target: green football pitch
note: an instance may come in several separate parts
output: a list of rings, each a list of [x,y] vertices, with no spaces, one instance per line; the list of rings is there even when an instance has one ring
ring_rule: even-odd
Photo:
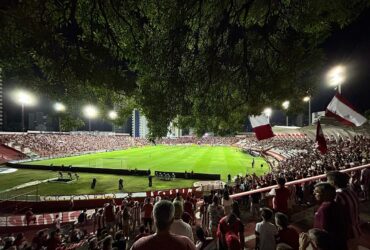
[[[255,157],[255,168],[251,167],[253,157],[233,147],[213,146],[150,146],[117,151],[89,154],[85,155],[29,162],[26,164],[33,164],[49,166],[50,164],[57,165],[70,165],[83,167],[140,169],[143,170],[151,169],[152,173],[156,171],[190,172],[201,173],[220,174],[222,180],[226,181],[228,173],[234,176],[238,174],[242,175],[254,173],[261,175],[269,171],[268,165],[264,159],[259,157]],[[113,193],[118,192],[118,179],[124,178],[124,192],[135,192],[166,189],[191,187],[196,180],[184,179],[179,178],[174,181],[165,181],[153,178],[153,187],[149,188],[146,177],[140,176],[125,176],[105,174],[81,173],[79,180],[68,184],[49,182],[42,183],[37,186],[37,191],[39,195],[63,195],[92,194]],[[4,194],[2,191],[27,183],[58,177],[58,172],[43,170],[19,169],[18,171],[6,174],[0,174],[0,197]],[[16,195],[35,191],[35,186],[29,186],[16,191],[4,192],[8,195]],[[90,185],[92,178],[97,178],[97,184],[95,189],[91,189]]]
[[[29,164],[45,165],[49,166],[51,164],[58,165],[101,168],[112,169],[131,169],[146,170],[150,169],[153,174],[154,171],[179,172],[189,172],[213,174],[220,174],[222,179],[226,179],[228,174],[232,176],[241,175],[245,175],[248,170],[249,174],[254,172],[259,175],[266,172],[270,169],[264,159],[259,157],[255,158],[255,167],[251,168],[253,157],[243,152],[239,148],[220,146],[169,146],[159,145],[157,146],[150,146],[134,148],[124,150],[91,154],[78,156],[37,161],[32,162]]]

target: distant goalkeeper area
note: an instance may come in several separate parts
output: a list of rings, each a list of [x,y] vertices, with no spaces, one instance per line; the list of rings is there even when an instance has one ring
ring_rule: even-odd
[[[250,174],[254,173],[260,175],[269,172],[269,167],[266,161],[262,157],[253,157],[243,152],[239,148],[224,146],[183,145],[174,145],[170,146],[164,145],[149,146],[133,148],[118,151],[89,154],[78,156],[50,159],[30,162],[29,164],[42,165],[69,166],[88,167],[112,169],[125,169],[150,170],[154,175],[154,171],[175,172],[188,172],[212,174],[220,174],[222,180],[226,180],[229,173],[232,176]],[[254,166],[252,169],[252,163],[254,158]]]

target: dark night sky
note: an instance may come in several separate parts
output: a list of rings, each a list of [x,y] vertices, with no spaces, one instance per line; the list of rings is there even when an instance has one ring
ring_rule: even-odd
[[[322,46],[326,55],[327,60],[321,74],[321,81],[318,85],[318,91],[312,97],[312,112],[323,111],[335,93],[335,90],[326,83],[325,78],[325,73],[332,67],[339,64],[346,66],[348,74],[346,81],[342,84],[342,95],[345,97],[362,113],[370,108],[370,8],[368,8],[351,24],[343,29],[333,28],[333,33]],[[20,122],[18,111],[20,112],[20,107],[9,100],[5,97],[4,110],[8,115],[8,123]],[[50,110],[50,101],[44,99],[38,106],[26,111],[41,111],[47,113],[53,113]],[[100,121],[95,121],[95,129],[110,130],[110,125]],[[276,112],[272,119],[279,123],[281,120],[284,124],[284,116],[282,112]],[[5,96],[7,95],[7,91],[13,88],[15,84],[5,82],[6,84],[4,91]]]
[[[324,110],[334,94],[335,94],[335,90],[326,84],[325,79],[325,73],[333,66],[340,64],[346,66],[348,74],[347,79],[342,86],[342,95],[346,98],[361,112],[363,112],[370,109],[370,8],[369,8],[359,16],[356,21],[342,30],[338,29],[334,30],[333,34],[323,45],[324,50],[327,57],[327,67],[323,68],[322,77],[322,85],[321,82],[318,91],[313,97],[312,104],[312,111],[317,111]]]

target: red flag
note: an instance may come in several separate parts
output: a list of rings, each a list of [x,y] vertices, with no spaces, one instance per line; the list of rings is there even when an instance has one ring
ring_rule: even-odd
[[[262,140],[270,138],[275,136],[273,133],[271,126],[269,123],[269,121],[268,117],[264,115],[259,115],[261,116],[250,116],[249,118],[254,132],[258,140]]]
[[[323,154],[325,154],[327,151],[328,150],[325,138],[323,132],[323,131],[321,127],[320,121],[317,122],[316,140],[316,148]]]

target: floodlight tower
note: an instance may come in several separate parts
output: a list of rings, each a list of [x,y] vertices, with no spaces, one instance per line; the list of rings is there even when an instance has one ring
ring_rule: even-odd
[[[83,112],[86,118],[88,118],[89,126],[89,130],[91,133],[91,119],[93,119],[97,117],[98,115],[98,110],[95,106],[91,105],[88,105],[83,108]]]
[[[19,90],[14,93],[14,99],[17,103],[21,105],[22,109],[21,114],[22,118],[21,116],[22,133],[23,132],[25,131],[25,123],[24,114],[25,106],[32,106],[36,104],[36,98],[30,93],[24,90]]]
[[[283,109],[287,111],[290,105],[290,102],[288,101],[284,101],[282,104]],[[288,114],[286,114],[286,126],[288,126],[289,125]]]
[[[117,119],[118,115],[116,111],[112,110],[111,111],[110,110],[108,114],[109,120],[110,118],[113,122],[113,120]],[[112,121],[112,128],[113,132],[115,132],[115,125]]]
[[[267,116],[268,117],[268,121],[270,124],[270,118],[272,114],[272,109],[270,108],[265,108],[263,112],[263,114]]]
[[[66,106],[62,103],[58,102],[54,104],[54,107],[55,111],[59,113],[58,120],[59,132],[61,132],[61,118],[60,113],[65,112],[66,110]]]
[[[304,103],[305,102],[308,102],[308,125],[312,124],[311,123],[311,96],[307,96],[303,98]]]
[[[341,86],[344,81],[345,81],[346,77],[346,68],[342,65],[338,65],[329,70],[328,72],[326,78],[327,76],[327,81],[329,85],[338,87],[338,91],[340,95],[341,93]]]

